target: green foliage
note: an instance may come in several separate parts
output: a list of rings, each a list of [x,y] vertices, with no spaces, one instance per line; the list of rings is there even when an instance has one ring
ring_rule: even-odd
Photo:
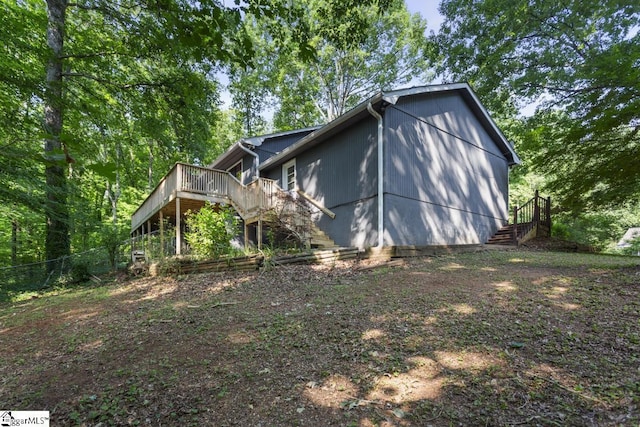
[[[188,231],[185,234],[185,239],[190,246],[193,254],[199,257],[215,258],[232,253],[233,249],[231,241],[239,233],[239,223],[234,210],[229,206],[220,206],[209,204],[196,212],[187,212],[186,221]]]
[[[79,283],[87,281],[91,277],[89,265],[89,261],[85,260],[78,260],[72,264],[70,272],[71,276],[71,280],[75,283]]]
[[[640,237],[637,237],[628,242],[629,243],[628,247],[622,249],[621,252],[626,255],[633,255],[635,256],[640,255]]]
[[[640,224],[640,207],[632,205],[627,205],[618,209],[601,210],[576,214],[566,212],[554,214],[552,235],[568,240],[591,246],[597,250],[608,252],[617,252],[616,244],[628,229]]]
[[[305,25],[314,36],[309,42],[316,52],[312,62],[305,57],[296,43],[297,38],[296,29],[281,28],[277,42],[266,35],[274,22],[264,17],[248,17],[245,23],[247,33],[253,38],[257,56],[250,66],[231,73],[231,92],[237,104],[252,110],[245,112],[243,117],[247,120],[247,112],[255,119],[269,101],[274,100],[274,128],[281,130],[306,127],[330,121],[372,94],[388,87],[401,85],[415,79],[425,82],[431,80],[432,50],[426,36],[426,21],[418,15],[411,15],[402,1],[379,2],[373,1],[355,2],[351,1],[299,0],[293,3],[307,10],[302,19]],[[253,94],[258,99],[247,99],[247,93]]]
[[[116,225],[108,225],[103,227],[99,240],[101,245],[107,252],[110,264],[114,271],[117,267],[118,258],[121,252],[121,247],[127,236],[126,230]]]

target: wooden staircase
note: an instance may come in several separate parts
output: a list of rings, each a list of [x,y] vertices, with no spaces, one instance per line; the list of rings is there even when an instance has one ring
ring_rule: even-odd
[[[309,239],[311,248],[328,249],[337,247],[336,243],[320,229],[313,223],[311,227],[310,240]]]
[[[542,236],[550,236],[551,232],[550,198],[541,198],[537,190],[534,197],[522,206],[514,208],[513,222],[500,228],[486,243],[490,245],[512,245],[516,246],[535,237]]]
[[[531,223],[521,223],[516,226],[513,224],[509,224],[502,227],[485,243],[489,245],[501,245],[516,246],[538,235],[548,235],[541,232],[540,229],[535,228]],[[516,230],[514,233],[514,227]]]
[[[312,220],[311,207],[309,203],[308,197],[298,197],[296,194],[284,191],[275,184],[274,193],[270,205],[266,206],[263,216],[266,227],[272,227],[279,231],[278,235],[290,238],[303,244],[306,248],[328,249],[337,247],[336,243],[317,226]]]
[[[513,235],[514,236],[514,224],[509,224],[502,227],[485,243],[491,245],[514,245],[518,244],[514,241]]]

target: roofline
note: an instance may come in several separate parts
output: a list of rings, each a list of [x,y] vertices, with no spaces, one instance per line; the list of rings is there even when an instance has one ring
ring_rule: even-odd
[[[239,140],[233,144],[224,152],[220,155],[213,161],[210,163],[209,167],[212,168],[216,168],[216,165],[223,163],[226,159],[239,150],[243,150],[239,147],[243,140]]]
[[[492,129],[498,136],[503,142],[505,146],[509,151],[512,157],[512,161],[509,164],[509,166],[522,164],[521,160],[515,151],[513,144],[509,141],[501,130],[497,125],[477,96],[471,87],[468,83],[464,83],[469,94],[473,99],[476,104],[479,108],[482,114],[486,119]]]
[[[367,110],[367,104],[375,105],[383,101],[393,105],[401,98],[407,96],[458,90],[463,90],[468,93],[471,98],[478,108],[481,114],[491,129],[498,137],[509,152],[504,154],[511,154],[509,166],[522,163],[512,145],[495,123],[469,84],[465,82],[460,83],[442,84],[407,88],[390,91],[379,92],[342,115],[311,133],[267,160],[263,163],[259,165],[259,169],[263,170],[281,162],[286,161],[293,157],[304,148],[305,145],[329,132]]]
[[[263,142],[267,139],[291,135],[308,131],[312,131],[320,128],[322,126],[318,125],[302,129],[299,129],[268,134],[242,138],[234,143],[229,148],[210,163],[210,167],[215,168],[215,165],[222,163],[229,157],[240,150],[244,152],[241,146],[244,145],[250,145],[254,147],[261,146]]]
[[[259,166],[259,170],[263,170],[281,161],[285,161],[292,157],[309,142],[325,134],[359,114],[366,110],[369,103],[376,104],[382,100],[382,93],[379,93],[364,101],[342,115],[306,136],[290,146],[283,150],[278,154],[270,158]]]
[[[322,125],[318,125],[305,128],[279,132],[268,134],[242,138],[239,142],[245,142],[254,146],[259,146],[267,139],[286,136],[304,132],[309,131],[314,131],[322,127]]]

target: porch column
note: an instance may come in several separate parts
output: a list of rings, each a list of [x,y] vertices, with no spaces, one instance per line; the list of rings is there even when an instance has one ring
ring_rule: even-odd
[[[181,227],[181,217],[180,198],[178,197],[175,199],[176,203],[176,255],[181,255],[182,238]]]

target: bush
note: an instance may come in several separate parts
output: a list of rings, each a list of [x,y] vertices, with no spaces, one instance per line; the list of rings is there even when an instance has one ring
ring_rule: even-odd
[[[235,211],[229,206],[223,206],[208,204],[197,212],[193,212],[189,211],[186,216],[187,231],[185,234],[185,238],[190,247],[193,254],[200,257],[213,258],[217,258],[223,255],[234,253],[231,241],[239,232],[239,222],[235,215]]]
[[[73,263],[70,274],[72,282],[79,283],[87,281],[91,276],[89,265],[89,262],[85,260],[78,260]]]
[[[605,209],[597,211],[587,211],[577,214],[566,212],[554,216],[552,235],[592,247],[599,251],[615,251],[616,244],[629,227],[636,226],[640,217],[638,209],[634,206],[615,209]]]

